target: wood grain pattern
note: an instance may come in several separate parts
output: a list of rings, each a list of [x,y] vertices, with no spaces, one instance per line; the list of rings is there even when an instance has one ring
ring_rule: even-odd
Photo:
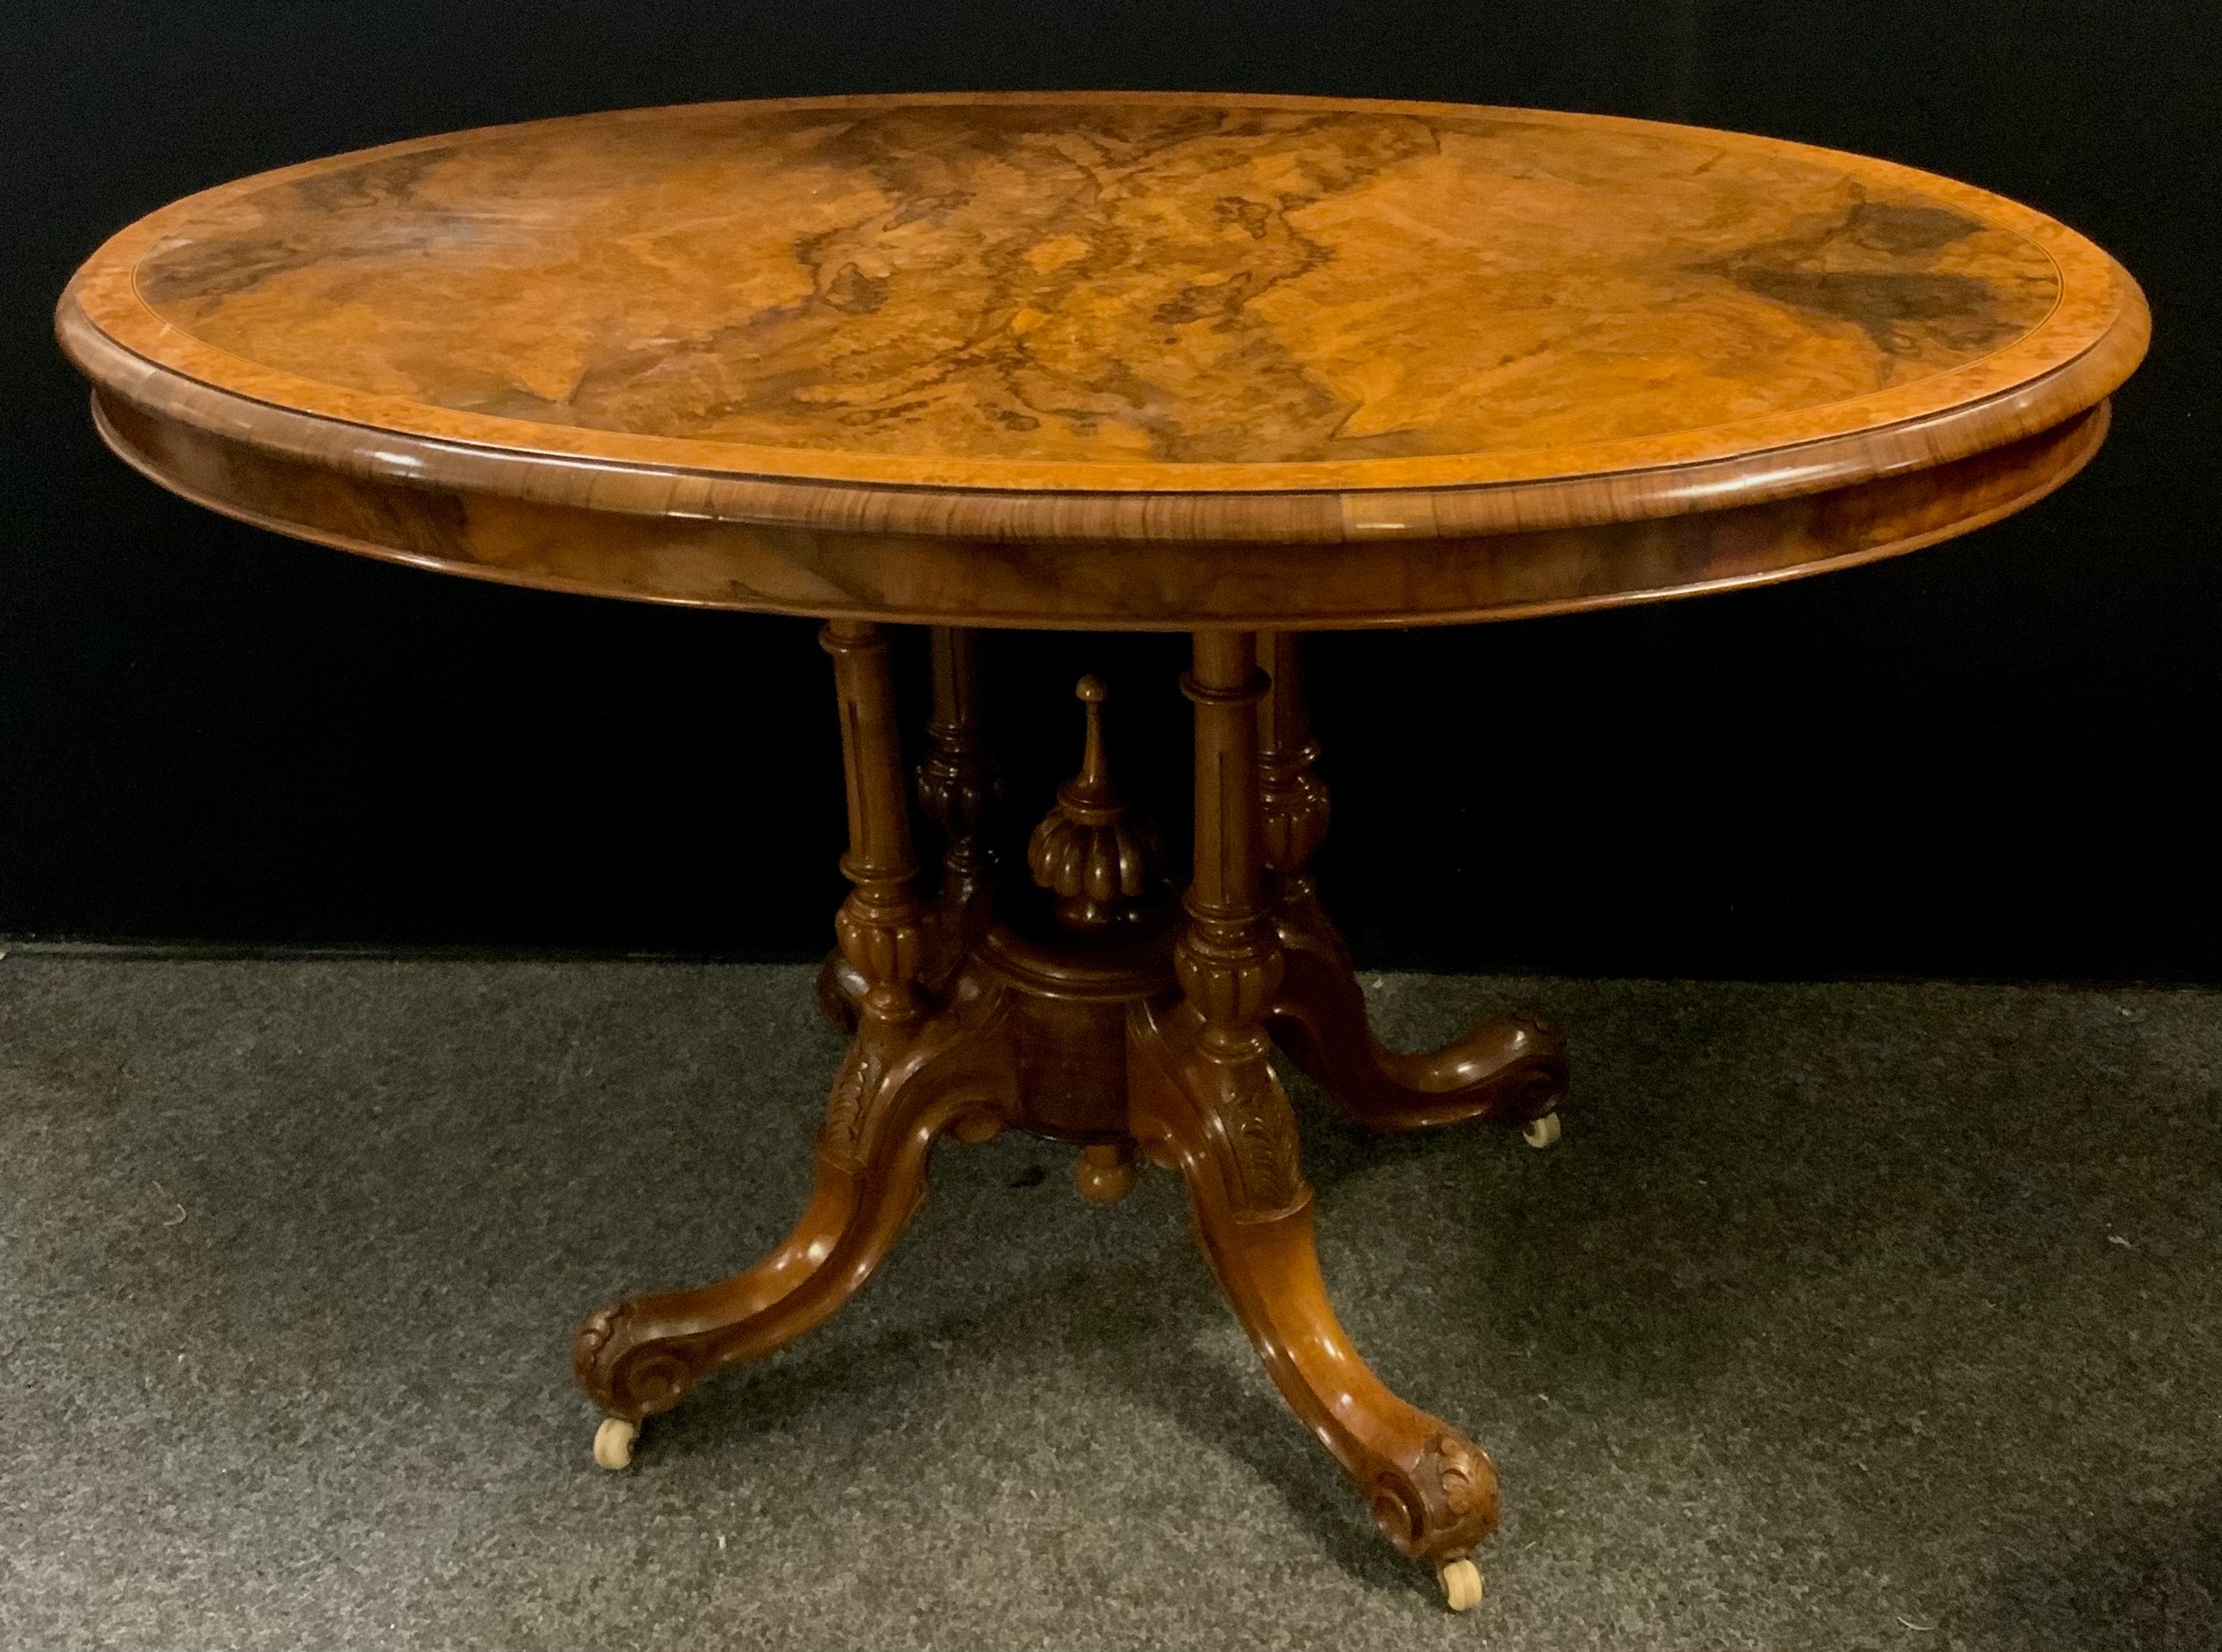
[[[1269,1054],[1276,1040],[1361,1124],[1402,1131],[1470,1120],[1555,1127],[1569,1077],[1563,1034],[1533,1015],[1499,1019],[1423,1055],[1384,1048],[1308,869],[1330,816],[1299,684],[1296,630],[1514,618],[1777,580],[1930,544],[2018,509],[2072,476],[2105,438],[2108,395],[2142,355],[2148,323],[2134,282],[2090,242],[2027,208],[1907,168],[1754,138],[1621,120],[1434,105],[1149,93],[830,100],[639,111],[436,138],[287,169],[192,196],[121,232],[71,282],[56,320],[108,443],[144,475],[209,507],[302,539],[476,578],[640,600],[824,616],[840,716],[851,842],[820,1005],[853,1034],[820,1129],[814,1197],[786,1242],[722,1283],[612,1303],[579,1332],[574,1372],[624,1434],[716,1369],[772,1352],[835,1312],[879,1265],[923,1195],[931,1146],[1017,1126],[1077,1145],[1083,1194],[1108,1202],[1134,1185],[1137,1149],[1184,1177],[1200,1245],[1275,1384],[1404,1554],[1457,1568],[1497,1521],[1495,1471],[1479,1446],[1383,1385],[1339,1325],[1321,1277],[1297,1128]],[[1033,840],[1030,866],[1063,923],[1030,922],[995,870],[973,628],[983,625],[1194,630],[1194,875],[1176,915],[1160,895],[1155,836],[1112,787],[1092,679],[1081,769]],[[945,841],[939,895],[920,891],[885,620],[933,624],[934,711],[918,795]]]
[[[1956,461],[1817,493],[1655,519],[1496,534],[1270,542],[1019,540],[831,530],[605,510],[478,491],[373,481],[233,441],[100,395],[95,415],[111,448],[147,475],[190,499],[259,525],[366,555],[505,583],[682,604],[974,626],[1180,630],[1212,625],[1293,630],[1489,620],[1585,610],[1762,584],[1891,555],[1958,535],[2026,507],[2070,478],[2098,450],[2108,424],[2106,403],[2027,437]]]
[[[1148,94],[1018,94],[705,106],[490,129],[315,162],[192,196],[121,232],[78,273],[58,317],[65,346],[99,384],[151,415],[356,477],[637,515],[979,539],[1337,541],[1480,534],[1628,520],[1793,496],[1960,458],[2042,430],[2098,403],[2136,363],[2147,324],[2136,284],[2095,246],[2044,216],[1976,189],[1886,164],[1767,140],[1640,122],[1451,106]]]
[[[1296,1120],[1269,1060],[1269,1035],[1315,1054],[1321,1035],[1350,1035],[1355,1059],[1313,1064],[1323,1084],[1363,1125],[1405,1131],[1473,1118],[1512,1125],[1560,1107],[1567,1084],[1563,1041],[1539,1019],[1491,1024],[1434,1055],[1369,1056],[1361,992],[1300,862],[1324,828],[1324,791],[1294,778],[1313,754],[1289,641],[1228,630],[1199,633],[1183,690],[1195,706],[1195,880],[1179,914],[1132,923],[1067,909],[1061,922],[1033,922],[1016,903],[992,913],[943,975],[932,960],[931,912],[911,886],[914,858],[895,804],[904,787],[888,647],[877,626],[837,621],[825,634],[834,660],[851,828],[844,869],[856,885],[836,924],[858,990],[836,994],[854,1010],[853,1037],[819,1132],[814,1194],[794,1231],[762,1261],[708,1287],[626,1298],[591,1314],[573,1342],[574,1374],[608,1414],[633,1422],[675,1407],[698,1380],[785,1345],[836,1311],[877,1269],[923,1196],[931,1148],[945,1135],[976,1142],[1011,1126],[1075,1144],[1080,1193],[1099,1204],[1121,1199],[1136,1185],[1138,1151],[1184,1178],[1197,1237],[1230,1305],[1291,1409],[1345,1470],[1386,1537],[1406,1555],[1440,1564],[1468,1555],[1497,1523],[1497,1479],[1487,1454],[1452,1425],[1408,1404],[1369,1367],[1339,1321],[1323,1281]],[[973,728],[963,645],[952,636],[937,651],[937,724]],[[1091,737],[1067,808],[1109,808],[1101,738]]]

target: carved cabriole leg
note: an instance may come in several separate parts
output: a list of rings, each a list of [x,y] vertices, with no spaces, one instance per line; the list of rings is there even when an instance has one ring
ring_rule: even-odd
[[[862,980],[857,1033],[834,1088],[818,1145],[815,1190],[805,1213],[785,1241],[755,1267],[707,1288],[624,1300],[592,1314],[574,1342],[574,1371],[583,1388],[611,1417],[635,1420],[669,1409],[702,1376],[779,1348],[835,1312],[875,1269],[922,1199],[931,1142],[946,1129],[974,1141],[993,1135],[1016,1110],[1016,1079],[1003,990],[968,984],[938,1010],[918,986],[924,944],[924,913],[912,886],[914,868],[885,639],[875,625],[835,621],[822,634],[835,664],[851,843],[842,867],[854,885],[835,923],[843,958]]]
[[[1304,706],[1296,636],[1281,633],[1259,638],[1259,655],[1273,682],[1259,713],[1267,859],[1277,888],[1274,919],[1287,964],[1268,1020],[1273,1035],[1355,1121],[1379,1130],[1409,1132],[1480,1117],[1492,1123],[1522,1124],[1555,1111],[1567,1090],[1564,1035],[1546,1018],[1527,1011],[1486,1021],[1441,1049],[1416,1054],[1391,1050],[1373,1033],[1347,946],[1318,899],[1307,864],[1326,834],[1329,796],[1312,769],[1320,753]]]
[[[1130,1123],[1153,1160],[1179,1169],[1188,1185],[1199,1240],[1228,1299],[1286,1401],[1356,1481],[1386,1536],[1408,1555],[1449,1563],[1466,1555],[1495,1525],[1496,1480],[1486,1456],[1454,1429],[1402,1401],[1364,1365],[1335,1318],[1317,1268],[1311,1193],[1302,1177],[1293,1114],[1268,1063],[1263,1018],[1275,1002],[1283,965],[1266,882],[1256,702],[1265,689],[1249,634],[1197,634],[1195,671],[1182,686],[1196,705],[1195,873],[1187,900],[1189,921],[1175,952],[1181,998],[1138,1008],[1130,1018]]]
[[[995,805],[995,786],[979,714],[979,633],[970,629],[930,628],[933,708],[927,726],[928,750],[917,770],[917,796],[923,813],[941,832],[945,843],[943,883],[926,917],[926,955],[921,976],[929,985],[946,986],[992,917],[993,852],[985,831]],[[826,958],[816,984],[820,1013],[841,1032],[854,1031],[858,1002],[866,987],[862,977],[837,948]]]

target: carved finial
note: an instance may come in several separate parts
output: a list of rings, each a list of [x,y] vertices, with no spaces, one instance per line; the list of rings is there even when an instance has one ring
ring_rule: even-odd
[[[1028,845],[1028,865],[1035,883],[1055,894],[1059,920],[1078,927],[1097,927],[1138,917],[1160,885],[1163,857],[1162,840],[1153,821],[1125,805],[1109,778],[1102,733],[1102,706],[1108,691],[1101,681],[1091,675],[1082,677],[1075,691],[1085,706],[1085,740],[1081,771],[1059,788],[1057,805],[1037,826]]]

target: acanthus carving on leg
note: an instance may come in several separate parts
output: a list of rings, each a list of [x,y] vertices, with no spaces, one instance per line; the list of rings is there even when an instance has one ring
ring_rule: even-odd
[[[1454,1427],[1403,1402],[1363,1361],[1337,1321],[1322,1281],[1294,1116],[1269,1058],[1274,1033],[1307,1055],[1352,1109],[1393,1129],[1528,1105],[1518,1081],[1563,1088],[1563,1054],[1547,1027],[1527,1026],[1522,1049],[1399,1057],[1371,1041],[1346,954],[1314,897],[1307,865],[1328,817],[1287,638],[1266,640],[1264,674],[1256,636],[1200,633],[1185,691],[1196,706],[1195,871],[1168,967],[1164,928],[1147,917],[1155,843],[1111,787],[1102,753],[1099,685],[1083,682],[1087,736],[1081,771],[1035,838],[1030,867],[1060,898],[1061,938],[1052,945],[987,922],[987,867],[978,835],[988,784],[966,746],[972,715],[941,720],[919,783],[923,802],[951,839],[941,898],[930,907],[918,898],[884,634],[871,623],[837,621],[825,628],[839,693],[851,842],[841,866],[853,886],[835,920],[841,968],[830,993],[855,1019],[855,1034],[827,1105],[811,1204],[787,1239],[755,1266],[708,1288],[628,1299],[591,1316],[573,1347],[578,1380],[609,1414],[596,1435],[596,1461],[624,1467],[641,1417],[669,1409],[705,1374],[773,1351],[834,1313],[875,1272],[923,1198],[931,1145],[945,1131],[979,1141],[1013,1122],[1080,1144],[1080,1191],[1105,1203],[1132,1187],[1135,1147],[1184,1176],[1198,1240],[1232,1307],[1289,1404],[1355,1480],[1382,1532],[1405,1554],[1434,1561],[1454,1610],[1479,1600],[1479,1577],[1466,1557],[1497,1521],[1496,1477],[1486,1454]],[[937,668],[959,659],[937,636]]]
[[[1195,876],[1184,899],[1188,919],[1174,946],[1174,971],[1183,997],[1178,1035],[1198,1053],[1189,1081],[1210,1091],[1209,1116],[1253,1203],[1274,1209],[1296,1198],[1301,1185],[1293,1129],[1281,1128],[1287,1103],[1270,1071],[1263,1018],[1274,1002],[1285,968],[1267,907],[1256,706],[1268,688],[1245,634],[1204,634],[1195,637],[1195,668],[1182,682],[1183,693],[1195,704]]]
[[[581,1386],[609,1415],[635,1419],[668,1409],[699,1380],[716,1369],[765,1355],[795,1338],[837,1310],[875,1270],[923,1197],[930,1149],[945,1130],[975,1140],[992,1135],[1017,1111],[1015,1067],[1007,1034],[1004,994],[992,987],[984,992],[959,990],[956,1003],[905,1033],[893,1026],[861,1032],[836,1082],[819,1144],[814,1194],[786,1241],[753,1267],[710,1287],[628,1299],[605,1307],[587,1320],[573,1345],[574,1372]]]
[[[1385,1536],[1407,1556],[1443,1562],[1465,1557],[1495,1528],[1497,1481],[1487,1455],[1451,1425],[1412,1407],[1387,1387],[1360,1357],[1334,1314],[1317,1265],[1312,1193],[1300,1175],[1297,1133],[1285,1095],[1262,1055],[1232,1062],[1204,1049],[1200,1019],[1187,1005],[1138,1009],[1130,1021],[1131,1126],[1152,1161],[1179,1170],[1187,1185],[1197,1235],[1223,1292],[1288,1404],[1350,1474]]]
[[[1408,1132],[1478,1118],[1495,1124],[1523,1124],[1557,1110],[1567,1093],[1568,1072],[1564,1035],[1545,1016],[1531,1010],[1490,1019],[1442,1049],[1415,1054],[1389,1049],[1373,1032],[1347,946],[1320,903],[1307,865],[1325,834],[1329,815],[1327,791],[1313,770],[1319,754],[1304,705],[1295,637],[1283,633],[1262,640],[1259,652],[1274,680],[1260,715],[1266,854],[1276,887],[1274,920],[1287,966],[1269,1015],[1272,1035],[1353,1119],[1375,1129]]]
[[[1495,1525],[1496,1484],[1486,1456],[1450,1425],[1413,1409],[1387,1388],[1359,1357],[1332,1313],[1317,1265],[1311,1192],[1302,1177],[1298,1135],[1287,1098],[1269,1064],[1263,1018],[1278,999],[1284,963],[1266,887],[1255,703],[1264,691],[1249,635],[1198,634],[1194,672],[1183,688],[1196,706],[1195,876],[1186,902],[1190,919],[1175,949],[1180,1000],[1138,1005],[1129,1015],[1129,1128],[1154,1161],[1179,1169],[1187,1185],[1198,1236],[1227,1297],[1285,1399],[1358,1484],[1384,1534],[1406,1554],[1445,1563],[1463,1558]]]
[[[926,928],[917,898],[884,635],[875,625],[834,621],[821,639],[835,659],[851,844],[841,865],[854,886],[835,922],[842,955],[861,980],[857,1032],[833,1090],[819,1143],[815,1193],[788,1239],[753,1268],[705,1289],[647,1297],[614,1304],[590,1317],[574,1342],[574,1371],[582,1386],[612,1417],[633,1420],[670,1408],[700,1376],[781,1346],[836,1310],[876,1267],[923,1196],[928,1152],[943,1129],[981,1140],[1017,1113],[1019,1100],[1004,987],[959,978],[939,1008],[920,984]]]
[[[1275,1209],[1294,1201],[1302,1191],[1300,1162],[1292,1121],[1283,1121],[1288,1105],[1266,1058],[1269,1044],[1260,1023],[1280,978],[1282,961],[1268,928],[1257,919],[1235,920],[1205,915],[1192,903],[1189,924],[1175,946],[1175,970],[1188,1010],[1181,1035],[1196,1048],[1191,1081],[1210,1092],[1209,1121],[1251,1206]]]

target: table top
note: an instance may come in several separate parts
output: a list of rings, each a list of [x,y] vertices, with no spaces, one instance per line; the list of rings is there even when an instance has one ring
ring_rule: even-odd
[[[290,167],[191,196],[119,232],[76,274],[58,313],[63,344],[102,390],[106,434],[135,464],[220,508],[358,548],[442,561],[236,495],[166,451],[200,440],[361,481],[589,513],[941,540],[1311,546],[1531,533],[1760,507],[1956,464],[2078,427],[2081,455],[2050,454],[2050,486],[2096,446],[2105,398],[2142,355],[2148,323],[2135,282],[2093,243],[2042,214],[1976,188],[1890,164],[1762,138],[1616,118],[1470,107],[1229,95],[1049,93],[832,99],[627,111],[431,138]],[[785,593],[624,589],[574,561],[533,583],[820,611]]]

